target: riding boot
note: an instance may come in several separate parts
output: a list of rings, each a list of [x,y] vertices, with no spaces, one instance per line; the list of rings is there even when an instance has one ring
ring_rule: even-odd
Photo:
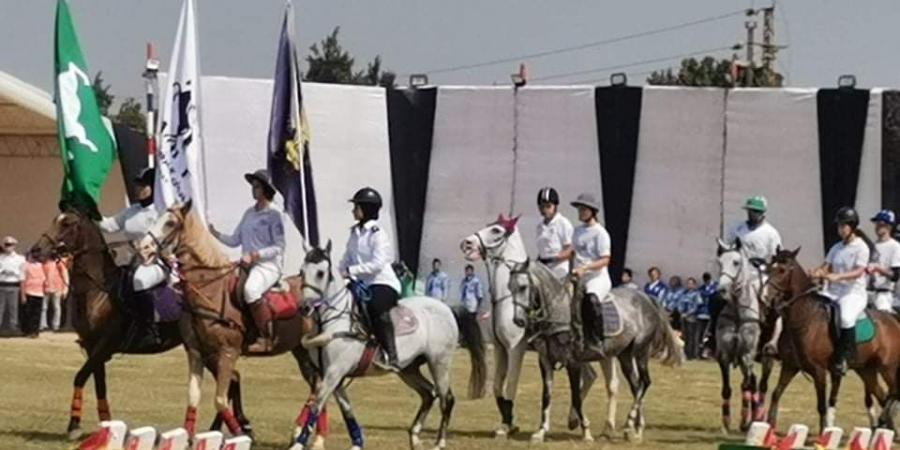
[[[583,302],[586,301],[585,297],[577,284],[572,283],[573,288],[572,290],[571,313],[571,329],[573,344],[573,352],[576,359],[580,359],[584,351],[584,331],[582,317]]]
[[[257,341],[248,347],[248,352],[253,353],[270,353],[273,347],[271,327],[272,323],[271,313],[265,300],[261,299],[251,304],[251,313],[259,335]]]
[[[851,357],[855,346],[855,338],[856,336],[855,327],[851,327],[853,328],[841,329],[838,341],[835,350],[833,361],[834,365],[833,370],[841,375],[845,375],[848,369],[848,361]]]
[[[137,303],[136,307],[143,322],[148,335],[154,345],[162,345],[162,337],[156,322],[154,302],[155,297],[152,289],[146,289],[148,290],[138,291],[133,294]]]
[[[399,372],[400,368],[398,362],[394,330],[393,324],[388,310],[379,315],[376,335],[382,348],[385,358],[384,364],[386,369]]]
[[[590,352],[597,353],[601,358],[605,357],[605,350],[604,346],[605,340],[602,304],[594,295],[588,295],[586,298],[589,303],[589,311],[591,311],[590,326],[588,336],[590,336]]]

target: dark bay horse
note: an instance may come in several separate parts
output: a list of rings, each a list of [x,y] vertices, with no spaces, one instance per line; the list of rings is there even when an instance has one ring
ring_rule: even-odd
[[[74,325],[79,344],[88,357],[76,374],[67,430],[70,440],[78,439],[82,434],[81,423],[84,385],[93,374],[99,420],[109,420],[111,415],[107,393],[105,365],[114,354],[159,354],[181,345],[183,341],[179,322],[160,324],[160,342],[144,339],[135,332],[136,317],[126,311],[119,296],[123,270],[116,266],[99,227],[85,215],[75,211],[67,211],[58,215],[33,248],[45,257],[55,252],[71,255],[70,274],[70,292],[75,310]],[[240,422],[245,431],[250,431],[249,421],[244,417],[240,392],[239,375],[235,374],[229,385],[229,394]]]
[[[779,352],[782,356],[782,367],[777,385],[772,395],[768,419],[771,424],[776,425],[779,401],[789,383],[801,371],[811,375],[816,390],[820,432],[833,424],[842,375],[830,371],[834,347],[831,335],[830,314],[824,302],[817,293],[818,287],[796,260],[799,248],[793,251],[780,250],[773,258],[768,267],[769,278],[764,291],[764,297],[780,315],[783,321],[783,332],[779,344]],[[862,378],[865,388],[865,403],[871,426],[876,426],[873,396],[883,405],[889,393],[894,398],[897,392],[897,371],[900,366],[900,322],[890,314],[879,311],[867,310],[876,328],[875,338],[869,342],[857,345],[855,353],[849,360],[850,366]],[[826,402],[827,376],[831,373],[831,390]],[[888,394],[878,385],[879,375],[887,386]]]

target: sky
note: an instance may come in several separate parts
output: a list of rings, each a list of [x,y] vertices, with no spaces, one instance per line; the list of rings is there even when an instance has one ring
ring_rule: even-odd
[[[612,71],[631,73],[629,84],[642,84],[649,71],[679,64],[677,56],[726,47],[745,40],[744,17],[736,12],[747,8],[769,6],[771,2],[758,0],[558,0],[553,2],[536,0],[295,0],[296,30],[302,58],[310,46],[340,25],[340,43],[356,57],[359,68],[379,54],[385,67],[398,73],[402,84],[411,73],[428,73],[431,84],[478,85],[507,84],[521,61],[526,64],[532,84],[606,84]],[[893,0],[790,0],[776,3],[775,42],[789,47],[778,53],[777,67],[791,86],[833,87],[839,74],[855,74],[861,87],[900,87],[900,54],[894,46],[900,43],[900,2]],[[172,44],[182,0],[68,0],[91,73],[102,71],[118,98],[142,96],[146,41],[155,42],[165,71]],[[197,0],[201,72],[206,75],[271,78],[284,0]],[[54,15],[56,0],[0,0],[0,69],[48,91],[52,90]],[[734,15],[662,33],[538,57],[522,56],[595,43],[728,14]],[[510,59],[503,63],[453,71],[438,70],[499,60]],[[719,50],[716,56],[731,57],[732,50]],[[757,30],[757,40],[761,39],[761,25]]]

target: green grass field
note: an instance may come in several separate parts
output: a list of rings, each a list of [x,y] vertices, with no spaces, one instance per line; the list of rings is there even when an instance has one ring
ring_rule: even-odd
[[[597,442],[592,444],[580,443],[578,432],[570,432],[564,427],[569,404],[567,382],[563,372],[557,372],[551,434],[542,448],[610,448],[683,449],[714,448],[719,442],[741,440],[737,433],[725,438],[719,430],[719,376],[717,366],[710,362],[691,362],[674,369],[653,365],[653,383],[646,401],[647,428],[643,444],[625,443],[620,432],[610,441],[599,437],[607,401],[600,380],[585,404]],[[0,340],[0,449],[33,450],[72,448],[65,437],[72,378],[83,359],[72,335],[45,335],[35,340],[17,338]],[[180,426],[185,405],[187,372],[183,351],[177,350],[158,356],[118,356],[108,366],[109,395],[113,416],[134,427],[148,425],[164,430]],[[461,449],[529,448],[529,437],[538,424],[540,400],[540,378],[534,355],[528,355],[516,404],[516,422],[523,430],[509,441],[495,441],[491,434],[500,419],[492,397],[474,401],[463,398],[468,374],[468,354],[461,351],[456,356],[453,383],[458,399],[451,424],[449,447]],[[244,377],[245,408],[254,425],[259,442],[254,449],[286,449],[295,417],[308,392],[289,356],[268,359],[242,360],[239,365]],[[370,449],[392,449],[408,447],[406,431],[418,405],[418,397],[394,376],[357,380],[350,388],[350,395]],[[807,423],[815,433],[816,417],[814,391],[808,380],[797,377],[782,404],[779,424],[784,428],[792,422]],[[860,382],[854,375],[843,384],[837,424],[846,428],[866,424]],[[332,408],[332,431],[327,448],[348,448],[349,442],[336,407]],[[204,381],[204,396],[200,412],[201,425],[207,426],[212,417],[212,380],[207,376]],[[84,426],[91,431],[97,423],[91,382],[86,390]],[[628,387],[623,379],[619,399],[619,428],[623,423],[631,402]],[[435,407],[423,436],[429,446],[439,414]],[[738,380],[734,383],[733,415],[739,415]]]

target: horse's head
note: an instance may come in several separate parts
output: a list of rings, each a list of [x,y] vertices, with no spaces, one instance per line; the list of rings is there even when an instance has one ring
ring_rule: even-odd
[[[308,305],[318,302],[327,296],[332,283],[335,279],[331,258],[332,244],[330,239],[324,248],[313,248],[308,250],[301,267],[300,275],[303,282],[303,298]]]
[[[70,209],[61,213],[54,218],[49,229],[42,234],[40,238],[31,249],[43,258],[51,257],[53,254],[78,253],[85,250],[91,243],[89,236],[92,227],[96,228],[85,215]]]
[[[531,276],[531,265],[529,259],[523,263],[519,264],[511,269],[509,278],[508,287],[514,303],[520,305],[531,305],[533,297],[536,294],[535,289]]]
[[[513,234],[517,233],[517,227],[518,217],[512,218],[507,218],[501,213],[496,222],[490,224],[473,234],[465,238],[460,244],[460,248],[466,260],[475,261],[480,258],[491,257],[497,257],[503,250]]]
[[[191,209],[192,203],[189,201],[182,205],[176,205],[168,209],[160,215],[138,244],[138,252],[142,260],[146,263],[150,262],[163,252],[171,252],[178,244],[181,233],[184,229],[188,214]]]
[[[801,277],[808,280],[802,268],[796,260],[800,247],[794,250],[786,250],[779,247],[772,259],[768,265],[768,279],[763,293],[763,297],[766,303],[776,306],[782,302],[788,301],[790,297],[797,294],[797,290],[796,283],[802,282]]]
[[[720,293],[724,296],[729,296],[741,287],[744,281],[744,272],[746,268],[747,260],[743,251],[741,242],[738,238],[733,244],[729,244],[720,239],[717,239],[717,261],[719,268],[719,275],[718,286]]]

